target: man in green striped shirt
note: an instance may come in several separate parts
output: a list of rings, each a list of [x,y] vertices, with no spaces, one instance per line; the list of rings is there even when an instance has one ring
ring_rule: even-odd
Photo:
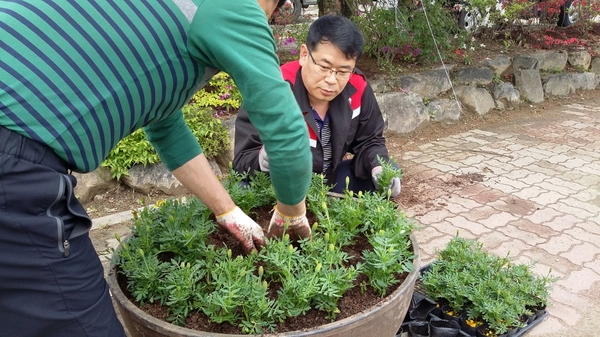
[[[218,223],[236,237],[248,252],[264,243],[261,228],[236,206],[213,173],[197,141],[185,123],[180,109],[217,71],[225,71],[232,76],[244,98],[243,104],[269,153],[271,175],[278,202],[269,228],[281,227],[287,219],[292,219],[310,235],[304,202],[311,174],[311,161],[306,128],[295,99],[281,76],[273,36],[266,20],[283,0],[236,0],[90,1],[9,0],[0,2],[0,248],[0,333],[12,336],[123,336],[123,330],[115,316],[101,266],[87,234],[92,222],[72,193],[76,180],[68,171],[88,172],[97,168],[118,141],[142,126],[166,167],[216,214]]]

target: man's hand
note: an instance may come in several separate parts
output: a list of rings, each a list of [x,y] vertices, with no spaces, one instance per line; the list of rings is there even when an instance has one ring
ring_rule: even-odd
[[[265,149],[264,146],[262,146],[259,152],[259,157],[258,159],[260,168],[262,172],[269,172],[269,166],[268,157]]]
[[[292,217],[281,214],[275,205],[274,209],[274,213],[271,219],[267,234],[268,237],[281,237],[285,234],[289,234],[291,240],[297,240],[310,237],[311,233],[311,229],[305,213],[299,216]]]
[[[265,243],[263,230],[260,226],[243,212],[237,205],[234,209],[226,213],[216,216],[217,223],[240,242],[245,252],[248,253],[260,247],[264,246]]]
[[[390,184],[387,188],[391,190],[391,197],[395,197],[399,195],[401,191],[401,183],[399,178],[397,177],[393,177]],[[383,170],[382,166],[377,166],[372,169],[372,179],[376,190],[379,190],[379,186],[378,179],[381,174],[382,174]]]

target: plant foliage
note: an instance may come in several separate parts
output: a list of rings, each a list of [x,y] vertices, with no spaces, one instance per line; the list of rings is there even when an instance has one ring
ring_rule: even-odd
[[[330,187],[324,184],[323,176],[314,174],[308,197],[308,212],[316,215],[312,238],[291,243],[288,235],[267,240],[267,245],[256,254],[234,256],[228,247],[211,244],[207,239],[217,228],[207,207],[195,198],[186,201],[168,200],[134,214],[134,224],[131,237],[126,240],[117,237],[121,245],[113,257],[120,273],[126,277],[129,291],[139,304],[154,302],[169,307],[169,321],[183,326],[186,316],[192,311],[201,311],[213,322],[226,322],[238,326],[243,333],[261,333],[272,331],[275,326],[287,318],[301,315],[312,309],[319,310],[333,320],[339,312],[338,303],[346,291],[357,286],[364,290],[369,284],[382,298],[390,287],[398,283],[401,275],[413,269],[410,234],[415,224],[398,211],[396,205],[380,195],[368,193],[355,195],[349,192],[338,198],[326,195]],[[232,173],[225,178],[223,184],[238,204],[245,205],[250,214],[255,207],[271,207],[276,201],[267,175],[246,176]],[[351,256],[345,249],[364,236],[373,248]],[[367,276],[368,284],[357,284],[360,273]],[[250,185],[242,188],[239,183],[244,178],[250,179]]]
[[[454,312],[467,312],[470,319],[483,319],[494,333],[502,334],[513,328],[522,326],[521,317],[525,315],[532,315],[531,308],[545,307],[548,301],[550,284],[554,282],[555,278],[549,275],[541,277],[534,274],[531,269],[532,264],[515,264],[507,257],[500,257],[489,254],[483,250],[483,244],[477,241],[461,238],[457,235],[448,243],[444,249],[438,252],[438,258],[422,276],[422,282],[427,296],[437,301],[446,302]]]
[[[150,143],[146,138],[146,134],[142,129],[138,129],[131,134],[120,141],[111,151],[101,165],[109,169],[113,178],[119,180],[123,175],[127,175],[130,168],[137,164],[146,165],[158,163],[160,159],[158,155]],[[228,149],[230,145],[228,130],[219,119],[214,117],[210,111],[195,103],[184,105],[182,109],[185,120],[203,148],[203,153],[209,158],[215,157],[223,151]]]

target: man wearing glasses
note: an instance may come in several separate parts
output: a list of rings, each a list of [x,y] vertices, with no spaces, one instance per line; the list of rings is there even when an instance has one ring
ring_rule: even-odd
[[[325,174],[328,184],[334,185],[332,192],[342,192],[346,187],[346,177],[349,177],[348,189],[354,191],[373,191],[377,189],[377,177],[383,171],[379,159],[390,161],[383,134],[384,121],[373,91],[363,75],[355,66],[364,46],[364,38],[356,26],[344,16],[325,15],[313,22],[309,30],[306,43],[301,46],[299,60],[285,64],[281,67],[284,79],[289,83],[303,114],[308,128],[313,159],[313,172]],[[254,171],[269,172],[268,157],[257,131],[248,118],[246,111],[240,110],[236,119],[234,159],[234,169],[239,172]],[[400,179],[396,176],[389,187],[394,198],[401,190]],[[352,155],[352,159],[344,159],[348,153]]]

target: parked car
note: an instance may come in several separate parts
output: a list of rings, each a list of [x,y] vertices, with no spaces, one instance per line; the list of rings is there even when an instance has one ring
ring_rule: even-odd
[[[283,6],[288,8],[285,10],[291,11],[295,22],[296,21],[300,18],[300,16],[303,8],[307,8],[312,5],[317,5],[317,0],[287,0],[287,3]]]

